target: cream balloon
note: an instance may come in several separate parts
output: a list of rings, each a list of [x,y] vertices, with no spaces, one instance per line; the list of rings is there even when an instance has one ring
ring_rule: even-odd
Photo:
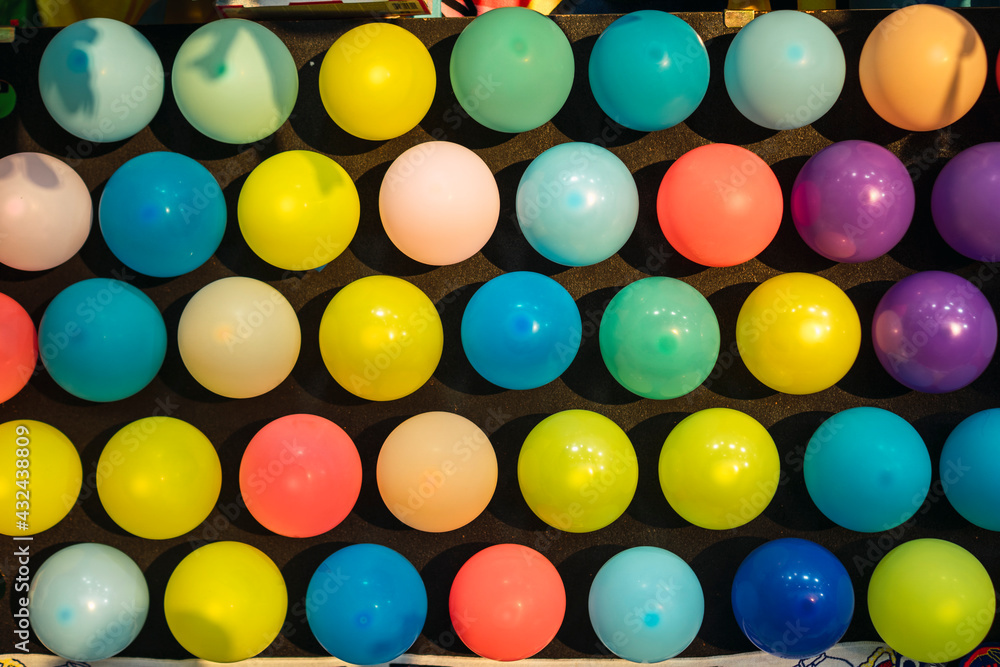
[[[23,152],[0,158],[0,263],[24,271],[39,271],[51,269],[67,261],[79,251],[89,235],[92,221],[92,202],[90,192],[81,177],[69,166],[56,158],[39,153]]]
[[[477,518],[490,502],[497,484],[498,468],[495,452],[486,434],[466,417],[446,412],[428,412],[411,417],[394,429],[386,439],[381,449],[377,464],[377,481],[380,493],[388,509],[402,522],[413,528],[428,532],[446,532],[462,527]]]
[[[190,373],[201,385],[217,394],[231,398],[248,398],[267,393],[283,382],[291,372],[297,360],[301,344],[301,331],[295,311],[283,295],[268,284],[251,278],[237,276],[220,279],[207,285],[197,292],[185,307],[178,324],[178,345],[182,360]]]

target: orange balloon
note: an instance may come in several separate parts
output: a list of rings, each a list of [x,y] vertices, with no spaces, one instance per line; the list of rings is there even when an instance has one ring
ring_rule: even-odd
[[[970,110],[983,91],[987,75],[988,63],[983,41],[973,26],[963,17],[951,9],[937,5],[917,4],[897,10],[881,21],[867,38],[860,57],[860,81],[865,98],[878,115],[891,124],[910,131],[930,131],[942,128],[958,120]]]

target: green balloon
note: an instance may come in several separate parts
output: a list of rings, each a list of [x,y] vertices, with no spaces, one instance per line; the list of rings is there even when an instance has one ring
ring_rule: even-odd
[[[696,289],[677,279],[666,277],[649,277],[628,285],[611,300],[602,318],[599,331],[599,344],[604,362],[614,378],[626,389],[645,398],[670,399],[685,395],[697,388],[710,374],[718,358],[720,347],[720,332],[717,318],[710,304]]]
[[[455,95],[466,113],[479,123],[496,131],[514,133],[531,130],[544,124],[557,114],[568,98],[574,78],[574,58],[568,38],[551,19],[533,10],[522,7],[506,7],[492,10],[478,17],[465,28],[455,43],[450,62],[450,78]]]
[[[0,80],[0,118],[6,118],[13,110],[16,103],[16,93],[14,87],[6,81]]]

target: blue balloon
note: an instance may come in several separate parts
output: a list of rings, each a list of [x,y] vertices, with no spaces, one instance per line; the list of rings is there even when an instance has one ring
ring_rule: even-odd
[[[633,177],[627,166],[613,153],[602,147],[582,142],[570,142],[549,148],[532,160],[522,177],[517,188],[515,207],[520,229],[531,246],[550,261],[567,266],[589,266],[611,257],[625,244],[634,229],[638,215],[638,191]]]
[[[427,612],[427,598],[425,586],[419,574],[407,559],[392,549],[377,544],[358,544],[341,549],[326,559],[312,576],[306,592],[306,616],[311,630],[324,649],[337,658],[352,664],[371,665],[390,662],[404,653],[414,642],[423,628]]]
[[[683,121],[695,111],[707,92],[710,76],[710,62],[703,41],[694,29],[678,16],[657,10],[640,10],[622,16],[609,25],[595,43],[589,62],[589,80],[595,98],[602,110],[615,122],[632,129],[643,131],[654,131],[669,128]]]
[[[166,329],[162,316],[152,300],[135,287],[115,279],[95,278],[75,283],[64,289],[48,304],[39,326],[39,352],[44,365],[54,381],[74,396],[96,402],[110,402],[131,396],[143,389],[156,375],[163,363],[166,351]]]
[[[461,327],[461,339],[464,351],[474,369],[487,380],[505,389],[530,389],[543,386],[559,377],[573,361],[581,345],[582,323],[578,308],[566,289],[549,277],[533,272],[513,272],[498,276],[482,286],[471,299],[463,315]]]
[[[766,652],[783,658],[802,659],[823,653],[837,643],[847,630],[853,615],[855,599],[852,583],[844,566],[830,551],[812,541],[795,538],[785,538],[771,541],[757,548],[747,556],[737,571],[732,588],[732,606],[738,625],[753,644]]]
[[[804,476],[809,495],[823,514],[839,525],[858,532],[877,532],[891,529],[909,520],[922,505],[929,490],[931,479],[931,463],[929,453],[920,435],[908,422],[892,412],[876,407],[856,407],[839,412],[828,419],[819,427],[809,441],[804,456]]]
[[[836,35],[818,18],[797,10],[779,10],[760,15],[737,32],[727,52],[724,67],[725,86],[736,108],[751,121],[766,128],[777,130],[792,129],[809,125],[827,113],[837,100],[843,88],[846,71],[845,55]]]
[[[102,195],[99,208],[100,228],[107,244],[116,257],[133,270],[155,277],[175,277],[196,269],[212,256],[221,243],[226,227],[227,207],[219,184],[208,170],[196,161],[181,154],[165,152],[151,152],[133,158],[118,168],[109,180]]]
[[[697,635],[704,617],[704,594],[697,576],[684,560],[671,552],[652,546],[630,548],[616,555],[601,567],[592,584],[589,595],[589,616],[595,632],[608,649],[620,657],[635,662],[647,663],[670,659],[684,651]]]
[[[110,546],[94,543],[84,543],[63,548],[45,560],[34,576],[28,594],[28,610],[32,628],[41,643],[54,653],[68,660],[80,662],[91,662],[114,656],[123,650],[136,638],[146,621],[149,604],[148,588],[142,572],[129,556]]]
[[[971,523],[989,530],[1000,531],[1000,487],[996,483],[996,472],[1000,467],[1000,409],[994,408],[978,412],[968,417],[958,424],[946,440],[940,459],[939,471],[944,493],[956,511]]]

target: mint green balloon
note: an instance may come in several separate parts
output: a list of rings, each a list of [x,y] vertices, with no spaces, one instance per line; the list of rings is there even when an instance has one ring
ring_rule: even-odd
[[[666,277],[649,277],[628,285],[611,300],[602,318],[599,330],[599,340],[602,357],[613,377],[626,389],[645,398],[670,399],[685,395],[697,388],[712,372],[720,351],[720,332],[717,318],[710,304],[696,289],[677,279]]]
[[[462,108],[477,122],[496,131],[514,133],[535,129],[552,119],[568,99],[574,77],[574,59],[569,40],[559,27],[548,17],[525,7],[505,7],[492,10],[476,18],[460,34],[454,46],[450,62],[450,76],[453,90]]]
[[[295,104],[298,92],[298,72],[293,58],[284,42],[272,32],[258,23],[241,19],[225,19],[205,24],[190,35],[179,49],[172,69],[172,90],[180,111],[192,126],[212,139],[229,144],[250,144],[271,135],[288,119]]]

